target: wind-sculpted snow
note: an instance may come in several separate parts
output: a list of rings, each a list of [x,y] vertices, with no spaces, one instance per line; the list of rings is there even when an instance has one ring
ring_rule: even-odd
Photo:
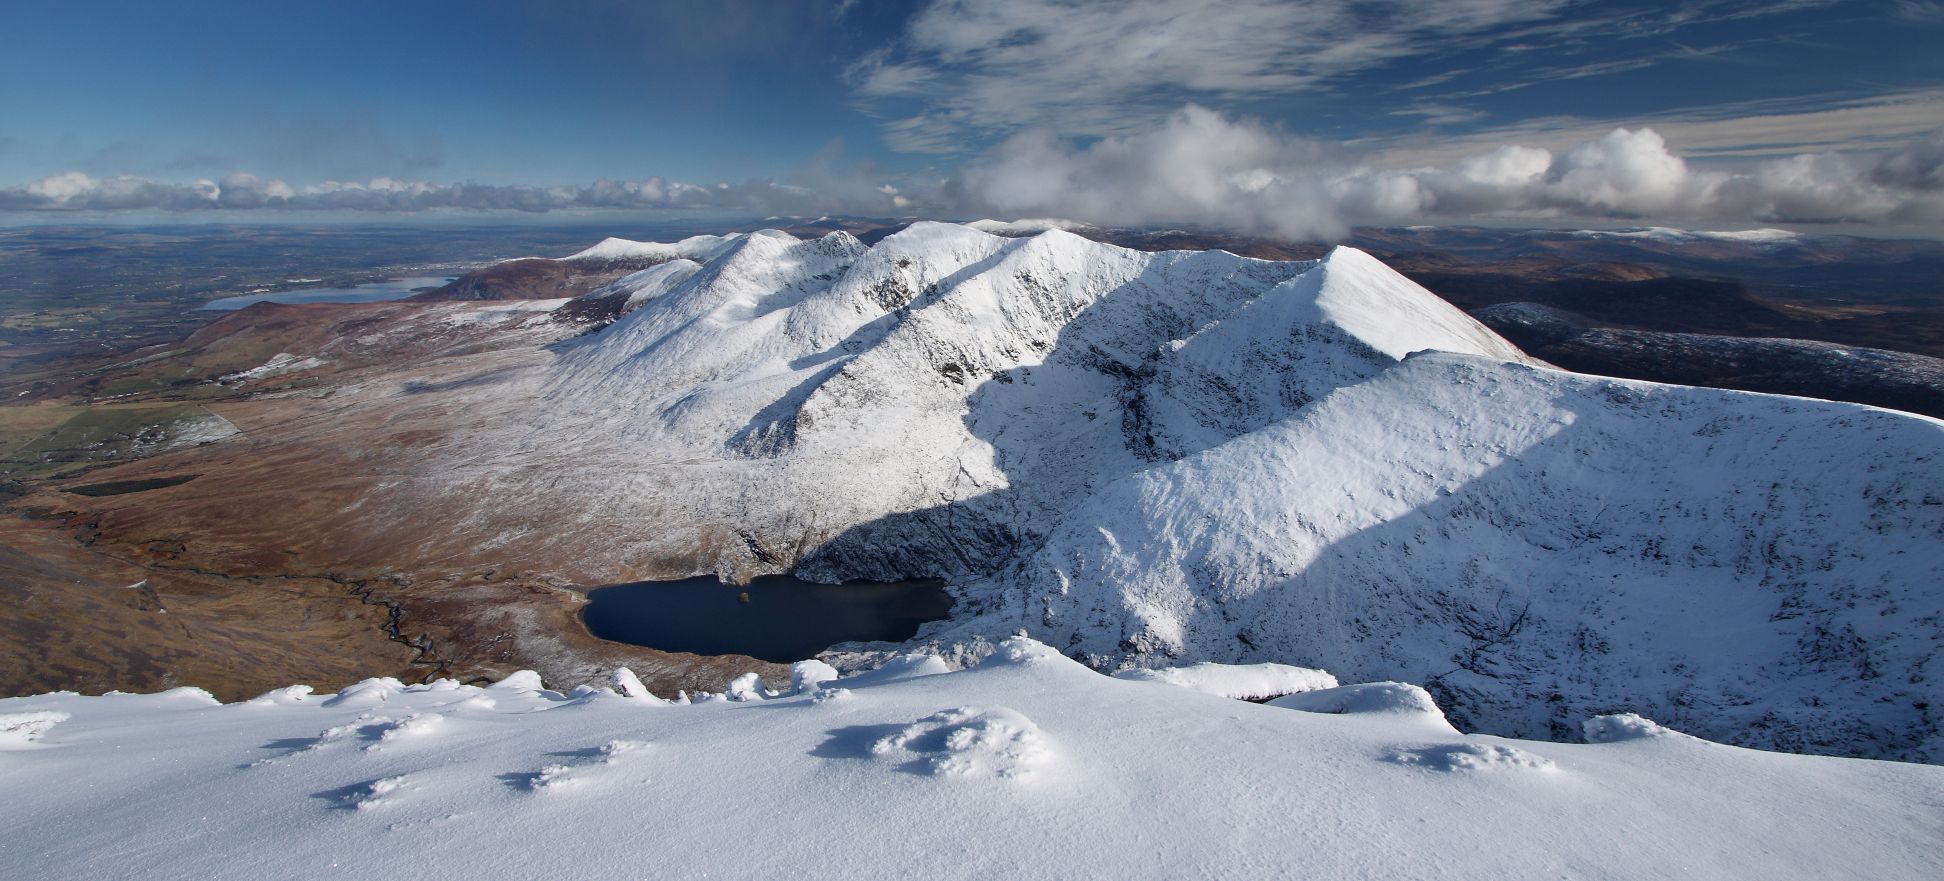
[[[1016,638],[975,668],[922,676],[938,659],[900,661],[901,675],[845,677],[807,694],[668,702],[596,688],[549,691],[530,673],[487,689],[444,680],[408,687],[377,679],[328,698],[296,687],[237,704],[215,705],[192,694],[82,696],[66,693],[0,700],[0,719],[56,720],[26,749],[0,752],[0,859],[9,877],[74,879],[453,878],[794,878],[904,879],[1239,878],[1934,878],[1944,871],[1937,806],[1944,768],[1754,752],[1674,734],[1638,717],[1602,717],[1594,744],[1523,743],[1427,725],[1437,707],[1399,708],[1373,698],[1406,687],[1386,684],[1302,711],[1102,676],[1044,646]]]
[[[1933,712],[1944,692],[1928,671],[1944,633],[1944,467],[1944,423],[1858,406],[1584,377],[1454,355],[1423,355],[1328,397],[1303,414],[1191,457],[1117,481],[1069,513],[1040,549],[997,578],[964,589],[986,611],[935,636],[1023,629],[1103,668],[1165,659],[1310,663],[1356,679],[1396,679],[1428,685],[1462,728],[1524,737],[1573,737],[1573,720],[1602,712],[1637,711],[1711,739],[1792,750],[1944,761],[1944,744]]]

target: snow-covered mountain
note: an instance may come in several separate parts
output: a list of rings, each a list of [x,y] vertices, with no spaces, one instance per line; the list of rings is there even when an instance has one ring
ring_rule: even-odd
[[[513,416],[389,491],[466,506],[453,536],[487,536],[505,559],[571,558],[582,570],[645,577],[794,571],[825,580],[946,575],[962,600],[952,618],[923,636],[966,660],[1019,629],[1103,668],[1203,660],[1289,661],[1356,678],[1427,683],[1465,727],[1504,734],[1571,737],[1576,714],[1642,710],[1712,738],[1754,746],[1937,760],[1939,691],[1925,672],[1943,634],[1944,424],[1867,407],[1583,377],[1546,369],[1458,310],[1361,252],[1341,247],[1317,262],[1266,262],[1218,252],[1137,252],[1056,231],[1009,239],[950,224],[919,223],[869,248],[843,232],[808,241],[770,230],[739,237],[710,257],[616,283],[637,306],[606,329],[566,344],[536,373],[489,388]]]
[[[1583,715],[1621,709],[1652,715],[1709,738],[1790,750],[1944,760],[1944,742],[1931,709],[1944,695],[1927,672],[1938,654],[1944,498],[1939,479],[1944,424],[1856,406],[1587,377],[1457,355],[1425,354],[1323,400],[1304,413],[1200,454],[1117,481],[1068,514],[1041,548],[999,577],[964,589],[977,609],[938,639],[1023,630],[1103,667],[1178,658],[1225,661],[1272,660],[1321,665],[1353,678],[1396,678],[1431,686],[1463,727],[1526,737],[1568,736]]]
[[[571,261],[602,262],[623,261],[634,262],[665,261],[679,259],[706,259],[719,253],[741,237],[741,233],[731,233],[724,235],[702,235],[689,237],[672,243],[643,242],[615,237],[611,237],[563,259]]]
[[[479,476],[494,483],[543,481],[536,503],[562,499],[611,519],[654,522],[658,529],[614,536],[619,553],[738,577],[795,566],[827,579],[987,572],[1054,523],[1061,512],[1108,480],[1211,446],[1284,417],[1341,385],[1366,380],[1414,349],[1436,348],[1510,359],[1524,357],[1478,323],[1359,252],[1344,248],[1319,264],[1254,261],[1221,252],[1142,253],[1057,231],[1014,240],[946,224],[914,225],[869,249],[842,232],[804,242],[774,231],[752,234],[608,328],[565,349],[543,381],[542,402],[525,426],[481,440],[479,447],[539,451]]]
[[[49,695],[0,701],[0,863],[10,877],[75,879],[456,878],[1227,878],[1936,878],[1944,869],[1937,804],[1944,768],[1764,753],[1708,743],[1631,715],[1584,719],[1585,744],[1515,741],[1454,731],[1422,690],[1402,683],[1324,686],[1260,706],[1170,684],[1105,678],[1030,640],[1012,640],[975,669],[946,673],[936,658],[903,658],[877,672],[841,679],[809,664],[778,695],[747,676],[722,697],[669,705],[619,674],[614,687],[551,692],[530,672],[481,688],[446,680],[415,686],[374,679],[325,696],[297,686],[226,706],[189,687],[153,695]],[[1188,679],[1201,689],[1236,690],[1202,671]]]

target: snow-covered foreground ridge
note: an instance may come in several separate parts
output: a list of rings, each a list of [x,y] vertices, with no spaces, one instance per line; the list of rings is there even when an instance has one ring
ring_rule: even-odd
[[[482,689],[444,681],[413,688],[375,679],[325,698],[296,687],[226,706],[191,688],[145,696],[58,694],[0,700],[0,727],[23,733],[0,746],[0,865],[9,877],[74,879],[521,878],[1470,878],[1935,878],[1944,872],[1944,768],[1758,752],[1696,740],[1632,715],[1587,719],[1588,744],[1525,742],[1455,732],[1420,689],[1392,682],[1305,692],[1264,707],[1168,684],[1109,679],[1023,638],[1006,642],[978,667],[951,673],[935,658],[905,657],[879,671],[839,680],[808,666],[795,693],[768,697],[746,681],[735,688],[746,698],[675,705],[598,688],[551,693],[530,673]]]
[[[604,330],[562,347],[514,418],[396,490],[470,500],[477,510],[453,534],[494,536],[500,553],[602,559],[613,573],[748,575],[789,570],[824,579],[948,576],[961,602],[920,640],[968,661],[1020,630],[1102,670],[1197,661],[1290,663],[1429,686],[1463,728],[1513,736],[1575,739],[1580,717],[1638,711],[1712,739],[1757,747],[1934,761],[1944,758],[1944,688],[1931,670],[1944,627],[1944,423],[1855,405],[1584,377],[1546,369],[1447,303],[1360,251],[1341,247],[1319,262],[1264,262],[1217,251],[1139,253],[1056,230],[1010,239],[951,224],[919,223],[869,248],[842,232],[810,241],[762,231],[619,283],[638,307]]]

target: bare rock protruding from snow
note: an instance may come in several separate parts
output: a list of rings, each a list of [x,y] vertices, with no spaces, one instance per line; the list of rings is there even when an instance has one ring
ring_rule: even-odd
[[[1204,662],[1185,666],[1157,668],[1134,668],[1116,672],[1114,677],[1132,681],[1158,682],[1234,699],[1258,701],[1339,686],[1337,679],[1325,671],[1276,663],[1236,665]]]
[[[69,714],[56,711],[31,711],[0,714],[0,750],[26,748],[60,723],[70,718]]]
[[[1557,768],[1550,759],[1509,745],[1472,742],[1400,748],[1388,753],[1386,760],[1398,764],[1446,773],[1468,773],[1506,771],[1550,771]]]

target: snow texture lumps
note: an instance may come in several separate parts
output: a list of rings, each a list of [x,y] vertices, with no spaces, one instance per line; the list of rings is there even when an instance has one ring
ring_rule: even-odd
[[[1664,737],[1675,734],[1656,723],[1636,714],[1624,713],[1598,716],[1582,722],[1583,735],[1587,743],[1608,743]]]
[[[68,713],[54,711],[34,711],[0,714],[0,750],[21,749],[26,748],[58,724],[70,718]]]
[[[1288,695],[1268,702],[1269,706],[1306,712],[1343,715],[1378,715],[1408,719],[1412,725],[1442,732],[1456,733],[1427,690],[1413,684],[1397,682],[1378,682],[1326,688]]]
[[[1098,675],[1043,645],[1011,638],[978,667],[933,675],[838,679],[811,693],[659,707],[600,688],[562,695],[527,676],[484,690],[449,680],[397,688],[368,682],[329,697],[284,690],[271,700],[216,707],[189,694],[86,697],[70,693],[0,699],[0,718],[65,716],[29,749],[0,753],[0,817],[7,877],[78,879],[442,878],[765,878],[930,879],[1023,878],[1586,878],[1932,879],[1943,871],[1936,806],[1944,768],[1755,752],[1677,736],[1627,743],[1526,742],[1430,729],[1416,712],[1304,713]],[[1345,696],[1408,693],[1403,686],[1336,689],[1347,708],[1369,703]],[[382,707],[357,706],[381,691]],[[384,740],[410,726],[412,740]]]
[[[933,776],[1020,779],[1028,777],[1053,759],[1053,749],[1037,725],[1016,710],[998,706],[993,708],[953,708],[929,715],[877,740],[870,748],[871,755],[883,760],[903,763],[904,769]]]
[[[1233,665],[1205,662],[1181,667],[1155,668],[1136,668],[1115,672],[1114,677],[1121,679],[1162,683],[1234,699],[1262,700],[1322,689],[1332,689],[1339,685],[1337,679],[1325,671],[1274,663]]]

